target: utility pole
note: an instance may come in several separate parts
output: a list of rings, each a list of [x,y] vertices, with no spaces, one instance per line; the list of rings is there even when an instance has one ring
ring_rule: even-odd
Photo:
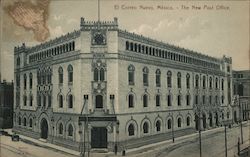
[[[225,130],[224,128],[225,134],[225,157],[227,157],[227,134],[226,129],[227,125],[224,125]]]
[[[171,128],[172,126],[171,132],[172,130],[172,138],[173,144],[175,142],[174,131],[174,124],[173,111],[172,113],[172,124]]]
[[[240,112],[239,110],[240,114],[240,122],[241,136],[241,142],[243,145],[243,134],[242,123],[243,119],[242,108],[240,100],[240,95],[239,98],[239,106]]]
[[[201,136],[201,126],[200,119],[201,121],[200,112],[199,110],[199,117],[198,115],[199,120],[198,125],[199,123],[199,143],[200,153],[200,157],[202,157],[202,149]]]

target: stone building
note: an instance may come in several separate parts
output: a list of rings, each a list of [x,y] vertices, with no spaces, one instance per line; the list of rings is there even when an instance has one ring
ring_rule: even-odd
[[[13,82],[8,82],[5,80],[2,81],[1,78],[1,73],[0,75],[0,129],[12,128],[13,126],[13,102],[14,102],[13,98],[14,92],[13,88],[14,88]]]
[[[233,71],[233,92],[235,100],[235,106],[233,109],[233,117],[234,121],[238,122],[240,120],[240,116],[245,121],[250,119],[250,70],[244,70],[240,71]]]
[[[223,119],[231,119],[232,75],[232,59],[227,57],[215,58],[165,43],[119,29],[117,18],[112,21],[86,21],[81,17],[80,29],[36,46],[29,47],[24,44],[14,49],[15,57],[15,98],[14,131],[35,138],[42,138],[52,143],[79,150],[79,145],[88,148],[105,148],[113,151],[115,144],[119,149],[131,148],[188,134],[194,132],[195,128],[208,129],[221,125]]]

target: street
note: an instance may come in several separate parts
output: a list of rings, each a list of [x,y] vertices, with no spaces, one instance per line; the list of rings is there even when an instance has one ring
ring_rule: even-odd
[[[141,157],[178,157],[182,156],[189,157],[199,157],[199,140],[197,132],[195,135],[191,135],[184,138],[177,138],[175,143],[158,144],[159,146],[146,149],[128,153],[126,156]],[[25,143],[21,141],[17,142],[13,142],[9,136],[0,136],[1,146],[1,157],[44,157],[45,154],[48,157],[53,157],[57,156],[64,157],[76,157],[73,155],[67,154],[67,153],[46,148]],[[202,132],[202,157],[225,157],[225,140],[224,127],[220,127],[222,128],[218,128],[204,132]],[[227,139],[228,157],[233,157],[237,152],[237,147],[238,137],[240,137],[240,126],[235,126],[237,127],[227,128]],[[244,146],[249,145],[249,123],[243,125],[244,141]],[[91,153],[90,155],[91,157],[102,156],[116,156],[113,154],[96,154]],[[121,154],[118,155],[121,156]]]

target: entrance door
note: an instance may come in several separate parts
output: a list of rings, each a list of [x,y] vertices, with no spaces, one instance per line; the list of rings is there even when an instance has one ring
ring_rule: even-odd
[[[42,119],[41,124],[41,138],[46,139],[48,138],[48,124],[46,119]]]
[[[101,95],[97,95],[96,98],[95,102],[96,100],[96,108],[103,108],[103,96]]]
[[[107,148],[107,129],[104,127],[94,127],[93,129],[92,127],[91,134],[91,147],[94,148]]]

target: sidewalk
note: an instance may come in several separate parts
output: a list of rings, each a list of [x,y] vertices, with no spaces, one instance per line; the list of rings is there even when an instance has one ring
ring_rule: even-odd
[[[148,153],[152,153],[163,149],[166,149],[173,146],[183,143],[188,140],[190,140],[194,138],[198,138],[199,134],[198,132],[176,138],[175,139],[175,143],[172,142],[172,139],[156,143],[147,145],[140,147],[126,150],[126,155],[130,155],[132,156],[138,154],[142,155],[142,157],[145,152],[148,154]],[[20,135],[19,136],[20,138],[23,142],[42,147],[49,149],[51,149],[56,151],[60,151],[66,154],[68,154],[76,156],[80,156],[80,152],[69,149],[56,145],[49,143],[48,143],[45,141],[31,138],[26,136]],[[214,133],[224,131],[224,127],[218,127],[220,128],[215,128],[210,130],[206,130],[201,132],[202,133],[202,137],[204,138]],[[92,152],[90,153],[91,155],[90,156],[98,157],[99,156],[111,157],[113,156],[122,156],[121,152],[118,152],[117,155],[116,155],[112,152],[104,153],[98,153]],[[6,131],[10,134],[12,135],[13,134],[11,129],[7,129]],[[233,127],[237,127],[238,125],[237,126],[233,126]]]

